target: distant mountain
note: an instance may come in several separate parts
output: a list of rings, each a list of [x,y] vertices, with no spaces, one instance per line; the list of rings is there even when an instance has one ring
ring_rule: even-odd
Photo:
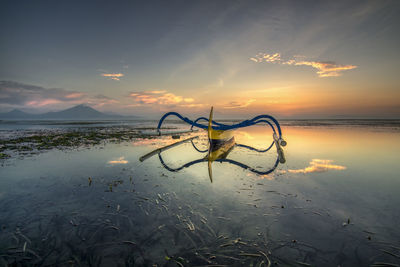
[[[93,120],[112,119],[116,119],[133,118],[119,115],[113,115],[100,112],[86,105],[81,104],[68,109],[56,112],[49,112],[41,114],[32,114],[28,113],[15,109],[9,112],[5,113],[0,113],[0,119],[27,119],[29,120],[34,119],[38,120],[45,119],[52,119],[57,120],[55,119],[68,120]]]
[[[43,114],[40,115],[41,118],[50,119],[80,119],[78,120],[85,119],[100,119],[105,117],[109,117],[110,115],[105,114],[98,111],[88,106],[84,105],[79,105],[68,109],[56,112],[50,112]]]

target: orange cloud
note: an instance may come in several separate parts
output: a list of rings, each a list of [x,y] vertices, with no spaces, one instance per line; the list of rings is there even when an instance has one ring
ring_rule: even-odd
[[[320,77],[334,77],[341,76],[340,72],[357,68],[357,66],[353,65],[339,65],[333,62],[329,62],[307,61],[297,61],[292,59],[282,64],[294,65],[298,66],[303,65],[310,66],[318,70],[317,73]]]
[[[197,104],[186,104],[194,102],[194,98],[185,98],[168,92],[164,90],[155,90],[153,91],[133,92],[129,94],[130,97],[134,99],[134,101],[138,103],[139,104],[150,104],[169,105],[173,105],[182,103],[182,106],[192,105],[192,106]]]
[[[104,73],[102,74],[101,75],[101,76],[112,79],[113,80],[119,81],[122,76],[123,78],[124,74],[120,73]]]
[[[157,90],[159,91],[155,90],[153,91],[147,91],[148,93],[155,94],[162,94],[168,92],[165,90]]]
[[[345,166],[337,165],[332,164],[333,160],[316,159],[312,159],[312,160],[309,164],[309,166],[302,169],[289,169],[288,172],[291,173],[302,173],[307,174],[305,173],[322,172],[326,172],[329,170],[345,170],[346,168]]]
[[[42,99],[40,100],[34,100],[26,102],[25,105],[31,107],[41,107],[49,105],[58,104],[62,102],[62,101],[55,99]]]
[[[224,106],[222,107],[225,109],[231,109],[247,107],[252,103],[256,101],[255,99],[250,99],[248,100],[243,102],[237,101],[233,101],[228,103]]]
[[[289,65],[300,66],[302,65],[309,66],[318,70],[317,73],[319,77],[334,77],[341,76],[343,71],[350,70],[358,67],[354,65],[341,65],[334,62],[328,61],[311,61],[305,60],[305,57],[297,55],[291,59],[284,61],[281,58],[281,54],[279,53],[270,54],[264,53],[260,53],[255,56],[249,59],[257,63],[262,62],[277,63],[285,65]]]
[[[184,102],[190,103],[194,101],[194,99],[192,98],[184,98],[184,100],[183,98]]]
[[[203,107],[206,105],[204,104],[181,104],[178,106],[182,107],[191,108],[198,108]]]

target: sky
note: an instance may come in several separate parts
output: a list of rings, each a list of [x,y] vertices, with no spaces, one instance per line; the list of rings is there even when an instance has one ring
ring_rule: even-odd
[[[400,1],[224,1],[106,1],[14,1],[2,1],[0,11],[0,113],[16,109],[37,113],[60,110],[79,104],[85,104],[104,112],[147,117],[157,117],[168,111],[177,111],[186,116],[207,115],[212,105],[217,117],[246,118],[260,114],[267,114],[282,118],[400,118],[400,35],[398,31],[400,24]]]

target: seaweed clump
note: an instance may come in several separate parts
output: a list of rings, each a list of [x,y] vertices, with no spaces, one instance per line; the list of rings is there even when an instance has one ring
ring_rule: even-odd
[[[14,137],[0,139],[0,159],[6,159],[18,156],[23,156],[35,154],[53,149],[71,149],[83,147],[87,147],[104,144],[108,142],[117,143],[125,141],[130,141],[139,138],[154,138],[154,136],[144,135],[137,129],[126,127],[97,127],[95,128],[85,128],[61,131],[35,131],[25,135]]]

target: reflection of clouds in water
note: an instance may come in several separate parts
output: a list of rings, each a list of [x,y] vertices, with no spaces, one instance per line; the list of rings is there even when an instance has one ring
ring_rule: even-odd
[[[173,139],[169,136],[166,138],[156,138],[140,139],[136,139],[134,142],[130,143],[134,146],[153,146],[151,145],[164,146],[169,145],[175,142],[177,142],[177,140]]]
[[[329,170],[345,170],[346,168],[345,166],[337,165],[332,164],[333,160],[316,159],[312,159],[309,166],[302,169],[291,169],[287,170],[287,172],[292,173],[304,173],[322,172],[326,172]]]
[[[128,162],[129,161],[125,160],[125,157],[119,157],[118,159],[114,160],[112,160],[108,161],[108,164],[113,164],[111,165],[116,164],[127,164]]]
[[[247,132],[243,131],[235,131],[235,137],[244,138],[250,140],[252,140],[256,138]]]
[[[158,144],[156,143],[160,141],[161,140],[153,139],[138,139],[131,143],[134,146],[152,145]]]
[[[272,174],[267,174],[265,175],[258,175],[258,176],[260,180],[264,179],[268,180],[272,180],[276,177]]]

